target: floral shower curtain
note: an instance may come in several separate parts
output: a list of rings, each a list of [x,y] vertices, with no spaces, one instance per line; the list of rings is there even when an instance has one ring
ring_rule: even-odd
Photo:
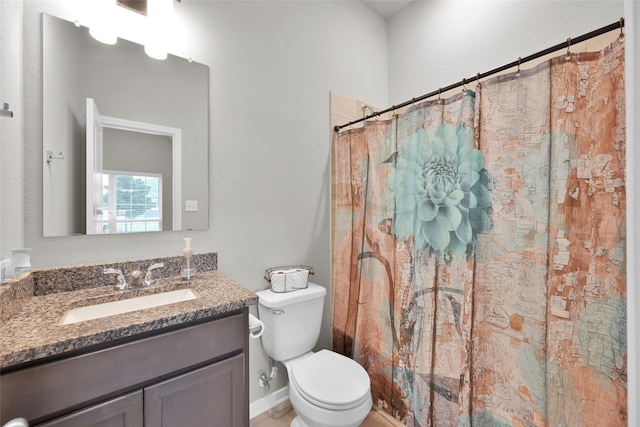
[[[371,378],[374,404],[408,426],[597,426],[626,425],[625,149],[624,56],[621,40],[599,52],[564,55],[525,71],[490,79],[450,99],[425,102],[393,120],[369,122],[362,128],[340,133],[334,141],[333,274],[333,348],[363,364]]]

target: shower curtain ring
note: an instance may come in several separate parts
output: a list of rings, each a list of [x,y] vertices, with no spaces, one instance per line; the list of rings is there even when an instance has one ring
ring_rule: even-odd
[[[624,24],[624,19],[625,18],[621,17],[619,23],[620,21],[620,33],[619,38],[621,41],[624,40],[624,34],[623,30]]]
[[[571,39],[570,36],[567,40],[567,45],[566,60],[569,60],[571,56],[570,48],[571,44]]]
[[[465,92],[467,90],[466,87],[466,78],[463,78],[462,81],[462,92]]]
[[[373,112],[372,108],[369,106],[363,103],[361,108],[362,110],[363,118],[366,118],[367,114],[367,110],[369,110],[369,112],[370,116]]]
[[[521,57],[518,57],[518,61],[516,77],[520,77],[521,71]]]
[[[480,87],[480,73],[477,73],[476,80],[477,86],[476,86],[477,88]]]

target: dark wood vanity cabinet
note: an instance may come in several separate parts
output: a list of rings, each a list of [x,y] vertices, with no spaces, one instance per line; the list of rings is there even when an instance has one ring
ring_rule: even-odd
[[[168,380],[149,387],[144,390],[144,418],[146,427],[203,426],[244,426],[246,422],[239,422],[244,419],[248,420],[248,414],[244,413],[242,404],[244,395],[243,376],[244,355],[238,355],[229,359]]]
[[[249,427],[248,398],[248,310],[244,308],[229,315],[103,349],[7,373],[0,376],[0,393],[2,423],[19,416],[27,418],[32,426],[49,427],[219,427]]]
[[[37,426],[42,427],[144,427],[207,426],[246,426],[242,420],[249,417],[244,413],[243,403],[244,393],[244,355],[240,354],[233,357],[150,386],[141,391],[134,392],[55,419]]]
[[[143,391],[137,391],[78,411],[42,424],[37,425],[41,427],[140,427],[144,426],[143,412]]]

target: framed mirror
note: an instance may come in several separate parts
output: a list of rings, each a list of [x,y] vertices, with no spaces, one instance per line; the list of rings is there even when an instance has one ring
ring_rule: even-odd
[[[202,230],[208,228],[208,116],[209,70],[208,66],[171,55],[161,61],[148,57],[141,45],[120,38],[116,45],[105,45],[93,39],[86,28],[43,13],[43,236],[65,236],[83,234],[102,234],[180,230]]]

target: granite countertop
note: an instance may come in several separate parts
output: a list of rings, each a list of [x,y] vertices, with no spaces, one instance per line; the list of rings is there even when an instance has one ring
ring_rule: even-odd
[[[137,290],[117,291],[110,285],[30,297],[15,314],[0,327],[0,369],[29,362],[117,339],[127,337],[221,314],[255,304],[258,298],[255,294],[216,270],[199,273],[188,283],[177,277],[160,278],[149,288]],[[192,300],[66,325],[60,325],[61,318],[69,309],[94,304],[188,287],[195,291],[199,297]]]

